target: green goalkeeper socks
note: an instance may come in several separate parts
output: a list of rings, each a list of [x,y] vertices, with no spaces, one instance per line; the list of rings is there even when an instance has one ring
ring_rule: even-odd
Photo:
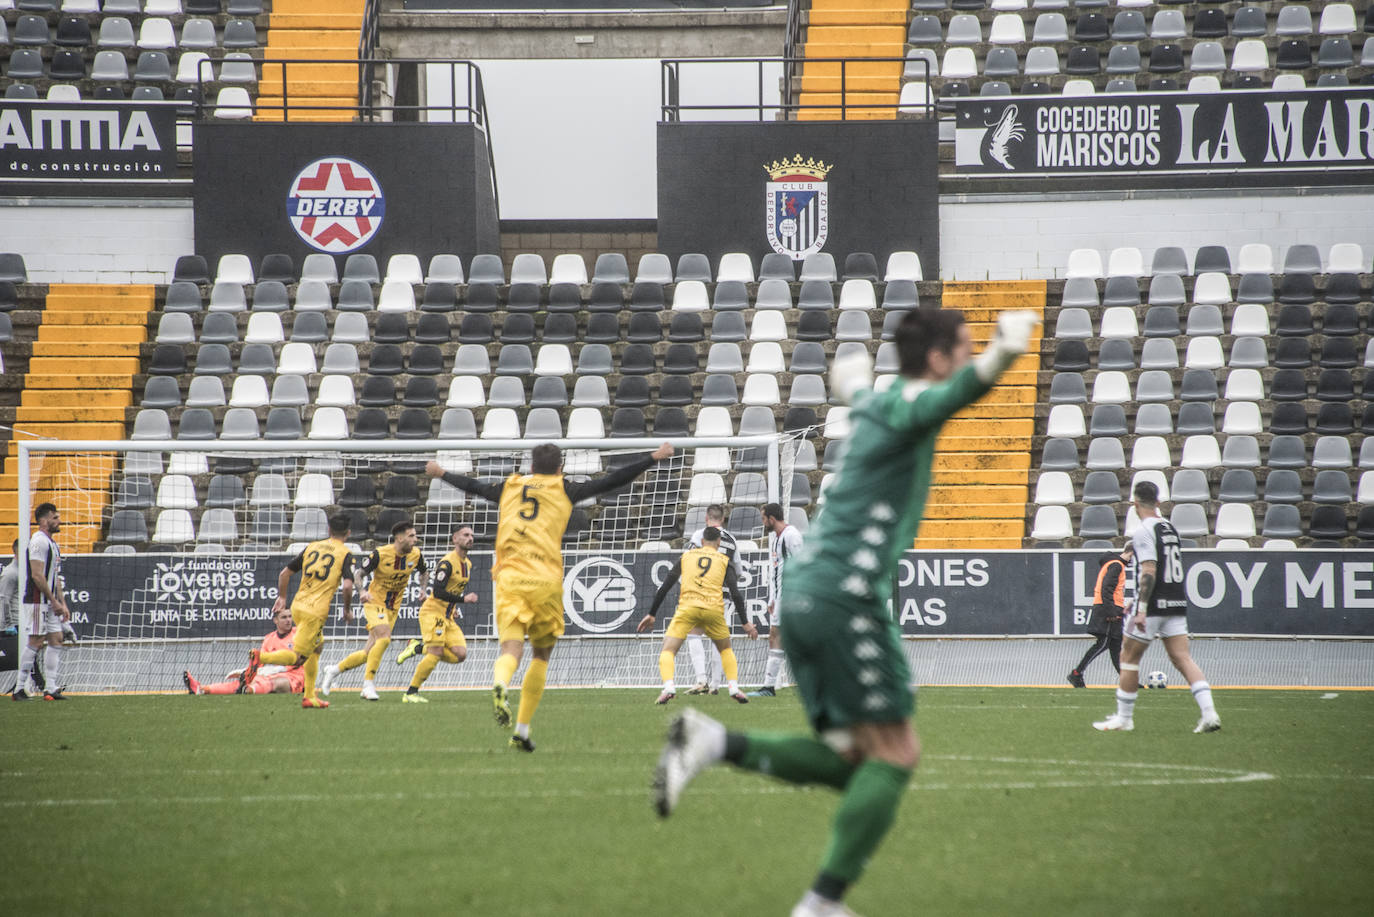
[[[725,759],[742,768],[758,772],[797,784],[821,784],[842,790],[856,771],[856,766],[842,757],[826,744],[812,737],[795,735],[770,733],[727,734]]]
[[[858,879],[872,854],[891,827],[912,771],[883,761],[867,760],[855,769],[844,794],[833,824],[830,842],[822,862],[821,878],[848,884]]]

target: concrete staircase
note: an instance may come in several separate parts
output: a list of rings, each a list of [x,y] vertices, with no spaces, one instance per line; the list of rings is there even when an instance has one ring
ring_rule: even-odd
[[[1025,531],[1041,335],[1038,330],[1031,342],[1029,353],[1018,359],[989,394],[951,418],[937,444],[933,485],[915,548],[936,550],[1020,549]],[[1048,292],[1044,281],[944,283],[942,307],[962,310],[968,321],[977,352],[993,337],[998,315],[1004,310],[1027,309],[1044,315]]]
[[[365,0],[275,0],[271,14],[255,121],[283,121],[284,117],[281,108],[284,97],[292,107],[289,118],[293,121],[350,121],[354,119],[352,108],[358,104],[357,93],[358,68],[356,64]],[[323,63],[289,65],[286,69],[287,85],[283,85],[282,67],[272,65],[273,60],[322,59]],[[295,106],[326,106],[335,110],[312,110]]]
[[[802,53],[807,58],[846,58],[846,62],[808,62],[803,67],[800,102],[804,105],[834,105],[834,108],[800,109],[797,120],[892,120],[896,115],[903,64],[899,61],[871,61],[863,58],[903,57],[910,7],[904,0],[815,0],[807,16],[806,38]],[[859,109],[840,109],[841,101],[846,105],[878,105],[882,107]]]
[[[15,417],[16,436],[72,440],[116,440],[125,438],[125,409],[132,404],[133,379],[141,370],[139,347],[146,340],[148,315],[155,305],[155,288],[147,285],[52,285],[49,289]],[[78,458],[58,454],[31,461],[31,506],[48,499],[57,505],[65,523],[57,541],[66,552],[88,552],[100,536],[103,513],[109,501],[110,475],[117,463],[114,454],[83,454]],[[6,544],[17,535],[18,482],[16,442],[10,439],[0,480],[0,543]]]

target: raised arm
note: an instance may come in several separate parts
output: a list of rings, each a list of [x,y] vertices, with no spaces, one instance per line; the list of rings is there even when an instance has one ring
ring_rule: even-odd
[[[648,456],[588,482],[572,483],[565,481],[564,488],[570,500],[575,503],[587,498],[615,490],[629,483],[658,461],[670,457],[674,451],[673,447],[666,442]]]
[[[439,478],[452,486],[464,491],[481,497],[495,503],[499,503],[501,494],[501,486],[485,483],[473,478],[453,472],[446,472],[436,461],[429,461],[426,466],[426,474],[430,477]]]

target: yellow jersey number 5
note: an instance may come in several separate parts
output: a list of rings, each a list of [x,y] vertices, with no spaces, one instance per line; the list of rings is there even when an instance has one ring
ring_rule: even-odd
[[[527,521],[532,521],[538,517],[540,506],[537,498],[530,493],[530,485],[526,484],[522,488],[521,504],[529,504],[523,508],[518,512],[519,517]]]

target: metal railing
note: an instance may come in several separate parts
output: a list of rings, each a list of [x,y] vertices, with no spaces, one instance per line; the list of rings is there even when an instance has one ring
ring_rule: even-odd
[[[685,120],[719,120],[722,114],[756,112],[759,122],[781,113],[788,120],[795,120],[799,112],[814,111],[838,114],[839,120],[848,120],[851,113],[873,110],[891,111],[895,116],[904,113],[918,113],[925,117],[933,117],[935,110],[933,90],[928,90],[924,99],[918,103],[850,101],[851,93],[849,67],[854,64],[901,63],[904,69],[913,67],[921,71],[921,80],[929,87],[931,73],[928,61],[895,57],[857,58],[784,56],[760,58],[712,58],[666,59],[661,62],[661,121],[682,122],[684,113],[715,113],[717,117],[689,117]],[[756,86],[757,94],[753,102],[687,104],[682,102],[685,67],[718,67],[730,65],[753,65],[757,72]],[[782,94],[778,103],[765,99],[766,66],[781,67],[784,75],[803,64],[839,65],[839,101],[802,102],[800,89],[792,99],[789,77],[784,76]],[[834,94],[834,90],[822,90],[828,95]]]
[[[804,43],[803,36],[802,15],[803,3],[809,4],[808,0],[789,0],[783,58],[786,60],[795,61],[803,56]],[[782,98],[789,103],[794,101],[794,75],[799,76],[797,67],[789,64],[784,67],[783,77]]]
[[[375,61],[379,44],[379,0],[366,0],[361,27],[358,51],[358,60],[364,63],[359,67],[357,96],[360,104],[364,109],[370,111],[374,106],[375,82]]]
[[[350,116],[339,120],[374,123],[400,120],[439,123],[471,123],[483,131],[496,206],[499,214],[499,198],[490,119],[480,69],[473,61],[414,58],[381,58],[373,56],[355,60],[318,58],[267,60],[257,62],[262,68],[259,87],[274,73],[281,87],[281,104],[264,104],[261,97],[242,103],[221,104],[217,98],[197,98],[194,114],[195,120],[234,119],[251,119],[267,113],[280,112],[282,122],[291,122],[294,113],[299,124],[302,114],[312,112],[333,112]],[[372,93],[378,66],[390,68],[411,67],[446,67],[450,100],[445,104],[429,104],[423,101],[413,104],[378,104]],[[304,65],[343,65],[357,67],[358,101],[345,104],[327,104],[291,93],[291,71]],[[202,87],[214,85],[216,59],[199,61],[197,75]]]

